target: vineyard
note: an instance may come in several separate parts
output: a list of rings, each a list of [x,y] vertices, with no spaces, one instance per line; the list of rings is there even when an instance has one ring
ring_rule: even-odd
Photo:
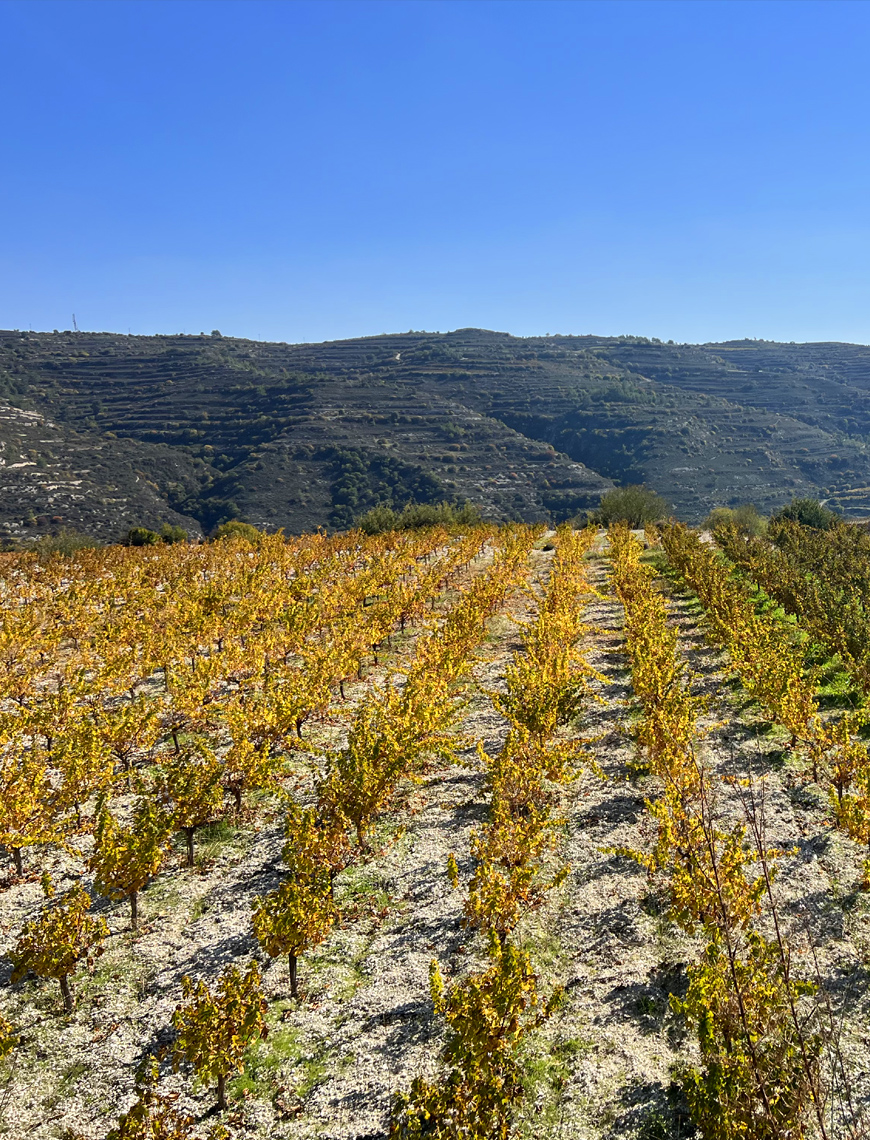
[[[70,555],[0,554],[0,925],[0,1134],[36,1140],[227,1140],[248,1137],[423,1140],[529,1137],[745,1140],[862,1137],[870,1132],[870,579],[870,538],[855,525],[823,531],[779,521],[761,539],[725,525],[709,540],[677,522],[648,533],[515,527],[220,539],[209,544],[103,548]]]

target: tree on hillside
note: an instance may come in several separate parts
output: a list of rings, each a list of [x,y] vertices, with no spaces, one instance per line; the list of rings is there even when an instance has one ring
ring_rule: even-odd
[[[78,532],[72,529],[62,528],[57,534],[43,536],[38,539],[33,548],[40,558],[47,558],[56,554],[69,557],[82,550],[95,549],[103,545],[100,541],[86,534]]]
[[[609,491],[603,496],[596,515],[596,520],[606,526],[616,523],[623,523],[632,528],[639,528],[648,523],[655,522],[667,517],[670,512],[670,507],[666,500],[650,488],[643,485],[630,485]]]
[[[144,546],[155,545],[161,542],[161,537],[157,532],[145,527],[134,527],[129,530],[124,540],[124,545],[131,546]]]
[[[226,538],[241,538],[254,543],[262,537],[264,533],[251,524],[235,519],[220,523],[211,537],[215,540]]]
[[[160,537],[163,543],[170,544],[187,542],[188,536],[187,532],[180,526],[164,523],[161,528]]]
[[[467,500],[462,503],[443,501],[439,503],[416,503],[408,501],[400,512],[386,505],[376,506],[357,519],[356,525],[367,534],[377,534],[392,530],[411,530],[429,526],[458,527],[481,526],[482,518],[479,508]]]
[[[758,536],[762,535],[766,528],[766,521],[753,504],[742,504],[735,508],[717,507],[712,510],[703,524],[703,529],[712,531],[719,527],[734,525],[740,533]]]
[[[812,498],[795,498],[792,502],[784,507],[773,517],[779,519],[791,520],[813,529],[822,530],[828,530],[841,520],[837,513],[827,508],[817,500]]]

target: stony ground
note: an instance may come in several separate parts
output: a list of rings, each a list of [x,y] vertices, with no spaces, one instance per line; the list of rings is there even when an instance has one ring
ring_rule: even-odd
[[[519,1130],[527,1137],[664,1140],[693,1134],[672,1083],[674,1063],[693,1056],[694,1040],[669,1010],[668,996],[685,990],[686,968],[698,946],[667,919],[662,888],[615,848],[648,848],[654,837],[644,803],[656,790],[651,778],[631,776],[633,705],[621,634],[622,613],[607,586],[605,561],[599,551],[588,562],[598,595],[588,607],[588,658],[607,680],[597,686],[601,700],[575,728],[604,777],[585,764],[564,795],[564,856],[572,871],[564,884],[518,933],[533,954],[544,989],[564,985],[566,1003],[530,1043],[524,1059],[529,1091]],[[448,978],[478,965],[482,947],[461,925],[462,881],[470,875],[469,835],[487,816],[487,799],[480,762],[470,748],[465,763],[431,772],[379,828],[371,861],[343,872],[337,886],[345,920],[327,941],[300,962],[301,1001],[290,1001],[286,961],[263,962],[270,1005],[271,1035],[251,1052],[246,1072],[232,1083],[233,1109],[222,1118],[233,1136],[349,1140],[386,1136],[391,1095],[419,1073],[435,1074],[441,1030],[428,997],[428,968],[434,955]],[[246,960],[259,951],[250,930],[250,900],[280,882],[282,837],[279,801],[262,798],[243,820],[215,826],[198,838],[198,866],[189,872],[178,859],[144,892],[140,933],[130,934],[126,904],[99,904],[113,931],[105,955],[76,978],[77,1011],[64,1017],[56,984],[31,980],[14,986],[0,973],[0,1010],[22,1028],[24,1040],[0,1080],[0,1125],[14,1140],[99,1140],[131,1100],[134,1068],[144,1056],[171,1041],[170,1020],[184,974],[212,980],[230,960]],[[826,1054],[829,1068],[841,1056],[857,1112],[870,1095],[867,1024],[870,905],[858,889],[863,852],[828,827],[823,796],[790,761],[781,738],[757,716],[723,671],[723,659],[705,644],[691,602],[671,591],[671,606],[699,687],[710,698],[702,753],[720,775],[751,770],[764,797],[769,843],[784,850],[776,886],[781,915],[808,975],[817,971],[831,997],[827,1017],[839,1046]],[[491,627],[478,659],[461,732],[492,750],[500,746],[506,726],[487,698],[519,643],[515,619],[529,615],[534,600],[519,594]],[[25,918],[40,906],[39,852],[30,851],[28,880],[0,883],[1,952],[13,942]],[[214,1122],[214,1092],[167,1070],[164,1084],[179,1093],[178,1106],[196,1116],[203,1137]],[[317,731],[317,744],[335,745],[366,686],[360,684]],[[296,793],[305,798],[316,754],[299,754]],[[544,581],[551,556],[544,549],[533,553],[533,580]],[[460,865],[460,891],[451,890],[444,868],[451,851]],[[735,793],[723,785],[721,811],[737,818],[741,809]],[[842,1121],[848,1098],[842,1077],[836,1082],[835,1111]],[[67,856],[47,861],[59,877],[72,866]]]

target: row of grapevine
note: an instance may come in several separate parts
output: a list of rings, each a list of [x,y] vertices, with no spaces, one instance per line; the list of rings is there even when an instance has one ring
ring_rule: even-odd
[[[485,631],[486,620],[523,575],[523,565],[536,532],[520,528],[500,535],[492,566],[475,578],[440,626],[417,639],[416,655],[401,686],[390,677],[359,704],[344,749],[327,755],[326,771],[318,786],[316,804],[306,808],[291,801],[288,812],[284,858],[289,874],[277,889],[253,901],[253,932],[269,957],[288,956],[291,996],[298,996],[298,959],[325,939],[341,917],[334,893],[334,881],[342,869],[369,854],[365,839],[366,827],[387,808],[401,780],[414,777],[433,752],[452,755],[453,743],[449,734],[457,707],[453,689],[468,667],[470,653]],[[214,988],[184,979],[185,1006],[180,1004],[172,1021],[178,1033],[173,1052],[174,1063],[190,1063],[201,1079],[216,1081],[219,1107],[227,1107],[226,1079],[244,1064],[244,1049],[266,1030],[266,1007],[255,962],[243,976],[236,966],[226,969]],[[127,1120],[150,1122],[156,1113],[170,1111],[152,1072],[120,1126],[121,1136]],[[347,761],[336,778],[338,757]]]
[[[838,522],[828,530],[817,530],[791,520],[774,518],[768,523],[767,533],[771,541],[802,569],[835,588],[847,591],[850,596],[858,596],[865,605],[870,603],[870,535],[862,525]]]
[[[641,562],[642,547],[626,527],[609,530],[613,585],[625,611],[625,631],[633,685],[643,713],[635,732],[639,749],[661,790],[647,805],[659,831],[652,853],[623,850],[654,874],[663,874],[668,884],[673,918],[690,934],[700,928],[704,941],[702,952],[689,969],[689,989],[684,999],[671,998],[672,1007],[695,1027],[702,1064],[681,1066],[680,1080],[695,1123],[708,1140],[736,1140],[747,1137],[805,1136],[808,1117],[813,1109],[825,1135],[818,1060],[822,1041],[807,1022],[801,1000],[813,992],[812,985],[793,976],[790,951],[777,924],[773,939],[763,934],[762,903],[776,916],[771,886],[771,853],[763,849],[763,833],[753,824],[749,842],[745,825],[722,826],[717,778],[698,757],[700,700],[691,693],[692,678],[683,661],[663,597],[654,586],[655,571]]]
[[[453,554],[444,532],[433,532],[389,544],[371,539],[335,548],[334,539],[296,547],[277,536],[267,536],[255,546],[238,541],[182,550],[176,555],[109,550],[33,566],[6,576],[0,635],[0,695],[11,703],[6,717],[45,706],[47,728],[54,727],[50,704],[63,693],[67,705],[78,695],[99,694],[103,705],[124,697],[131,702],[144,690],[151,693],[159,679],[165,692],[182,696],[190,684],[207,694],[221,684],[244,686],[297,655],[328,631],[348,638],[364,613],[376,634],[386,632],[366,609],[380,597],[382,610],[395,585],[415,577],[426,588],[419,569],[436,553],[451,562]],[[389,603],[401,623],[408,617],[399,591]],[[424,577],[436,593],[439,577],[432,567]]]
[[[547,893],[563,881],[568,870],[557,856],[559,787],[572,778],[578,748],[576,741],[555,738],[557,731],[576,719],[588,697],[593,673],[578,644],[585,630],[580,613],[589,591],[582,561],[594,534],[563,528],[559,532],[551,576],[535,622],[524,628],[523,647],[506,670],[507,693],[490,695],[510,725],[506,740],[496,757],[484,756],[492,799],[490,820],[472,836],[471,849],[475,866],[464,908],[464,924],[484,936],[489,965],[447,989],[436,960],[430,966],[430,989],[435,1009],[446,1021],[450,1032],[441,1057],[447,1073],[433,1083],[418,1076],[408,1093],[396,1095],[390,1135],[403,1140],[432,1135],[478,1139],[508,1137],[523,1090],[517,1051],[530,1033],[548,1019],[561,1001],[561,991],[543,997],[529,954],[510,940],[519,920],[544,903]],[[454,887],[459,885],[458,863],[451,854],[447,870]]]
[[[213,644],[195,657],[164,668],[164,684],[132,685],[127,674],[120,693],[112,685],[105,662],[66,645],[66,654],[39,669],[0,714],[0,841],[12,852],[18,873],[23,872],[21,850],[33,844],[62,843],[84,830],[94,830],[98,843],[118,830],[106,816],[108,798],[125,787],[150,790],[165,816],[187,835],[189,864],[193,862],[193,833],[222,813],[224,795],[232,795],[239,810],[246,790],[274,785],[307,719],[326,711],[334,695],[399,624],[421,617],[428,602],[479,551],[483,537],[476,533],[443,545],[446,536],[436,533],[380,560],[376,581],[382,593],[365,605],[375,581],[357,583],[356,608],[339,621],[331,604],[323,603],[332,615],[323,627],[312,630],[309,623],[305,640],[275,645],[271,629],[252,627],[239,642],[236,661],[225,632],[221,649]],[[83,820],[82,806],[97,796],[96,820]],[[280,617],[281,598],[270,598],[271,609]],[[311,584],[312,595],[325,590],[323,579]],[[349,588],[339,580],[335,588],[346,598]],[[234,561],[238,552],[229,548],[226,555]]]
[[[734,525],[717,528],[713,537],[731,562],[747,574],[749,578],[798,619],[803,627],[830,652],[838,655],[856,683],[866,695],[870,692],[870,580],[870,553],[865,542],[856,548],[850,544],[845,555],[836,540],[840,532],[818,532],[794,522],[784,520],[770,523],[772,542],[759,536],[743,535]],[[862,531],[857,531],[863,540],[868,536]],[[852,568],[846,568],[851,554]],[[860,582],[863,578],[866,584],[866,593]]]
[[[4,695],[17,696],[16,678],[59,668],[73,675],[81,664],[104,669],[112,689],[123,693],[125,679],[133,691],[167,663],[194,658],[235,639],[244,642],[268,630],[286,636],[289,645],[348,609],[356,608],[366,589],[376,590],[380,572],[399,556],[412,555],[414,543],[335,539],[314,535],[293,544],[278,536],[265,536],[255,545],[237,540],[206,547],[156,548],[154,552],[120,548],[80,553],[74,560],[56,559],[43,563],[20,556],[0,568],[0,589],[4,602],[0,638],[6,670]]]
[[[845,712],[837,721],[822,717],[816,695],[817,670],[806,666],[806,653],[793,628],[766,612],[758,613],[747,588],[735,581],[715,551],[702,544],[697,534],[679,523],[663,529],[661,540],[670,562],[687,586],[695,592],[705,609],[705,622],[713,641],[728,650],[730,660],[749,694],[758,702],[770,719],[788,729],[793,747],[800,745],[809,758],[815,781],[828,783],[835,820],[849,835],[863,843],[870,843],[870,758],[867,747],[857,734],[867,719],[867,710]]]
[[[396,675],[374,689],[356,710],[346,748],[326,756],[316,804],[309,809],[289,802],[285,856],[291,875],[275,893],[254,900],[253,928],[267,955],[288,954],[293,996],[297,993],[296,958],[323,939],[340,916],[333,897],[333,880],[342,867],[366,855],[365,828],[387,808],[401,780],[414,776],[433,752],[453,753],[450,732],[457,708],[455,687],[467,669],[473,647],[485,631],[486,620],[522,578],[526,556],[537,535],[531,528],[514,528],[495,536],[493,563],[462,590],[441,624],[435,614],[417,638],[417,655],[400,684]],[[217,687],[206,714],[180,728],[153,716],[149,766],[135,768],[105,763],[105,780],[79,788],[79,807],[95,790],[99,796],[91,825],[79,812],[81,826],[44,829],[38,841],[60,843],[79,855],[84,831],[93,829],[93,845],[84,860],[98,890],[116,898],[129,897],[135,928],[138,893],[164,865],[171,831],[185,830],[191,859],[194,830],[221,812],[225,791],[236,791],[240,777],[280,789],[282,735],[258,741],[253,735],[254,716],[238,716],[246,735],[222,748],[218,734],[240,692],[248,700],[253,686]],[[219,1104],[226,1106],[226,1078],[242,1065],[245,1048],[265,1030],[265,1006],[256,962],[244,974],[230,966],[212,988],[185,980],[184,998],[173,1019],[177,1033],[172,1062],[192,1065],[201,1078],[217,1082]],[[480,550],[488,535],[480,531],[449,541],[442,531],[398,543],[413,558],[382,559],[378,574],[357,592],[356,633],[363,649],[403,622],[422,619],[428,604]],[[82,959],[99,956],[109,930],[104,921],[90,915],[91,899],[82,881],[57,896],[48,874],[42,876],[46,900],[41,912],[25,926],[11,954],[14,980],[31,973],[58,980],[68,1012],[75,1005],[70,980]],[[69,730],[62,724],[41,742],[20,740],[45,752],[44,767],[30,766],[30,782],[18,775],[19,801],[27,794],[43,821],[61,810],[69,773],[62,756],[80,763],[83,749],[71,747]],[[170,1126],[185,1137],[188,1125],[161,1091],[153,1067],[143,1074],[136,1103],[119,1124],[118,1136],[150,1135],[148,1128]],[[84,691],[63,707],[82,724],[97,724],[103,693]],[[121,796],[124,824],[110,802],[119,780],[137,793],[132,806]],[[150,700],[169,704],[164,684],[157,697],[139,692],[126,697],[125,710]],[[322,644],[335,643],[336,607],[330,605],[331,621],[314,632]],[[226,633],[223,647],[212,640],[197,660],[219,657],[226,649]],[[4,1022],[0,1027],[3,1050],[15,1040],[14,1030]],[[354,761],[344,766],[345,786],[338,777],[342,755]],[[299,662],[272,664],[272,673],[285,666],[300,669]],[[333,667],[333,686],[343,675]],[[374,783],[379,793],[366,799]]]
[[[35,726],[27,734],[20,729],[30,707],[19,708],[15,734],[5,731],[6,795],[2,801],[5,841],[12,849],[21,870],[21,840],[63,846],[84,861],[98,891],[114,898],[130,898],[133,927],[137,922],[137,893],[157,874],[166,859],[172,830],[186,831],[191,862],[193,831],[221,813],[225,792],[244,770],[247,781],[277,788],[282,762],[270,740],[265,748],[245,737],[246,755],[239,756],[238,741],[220,756],[214,741],[200,733],[175,740],[175,749],[151,750],[149,767],[135,771],[135,803],[121,803],[129,822],[122,824],[108,804],[119,777],[111,750],[100,754],[94,743],[101,724],[98,713],[104,694],[85,692],[63,706],[73,723],[71,728],[62,723],[40,743]],[[91,899],[81,880],[58,896],[47,873],[42,877],[46,901],[42,911],[26,924],[11,954],[14,981],[30,973],[59,981],[67,1012],[75,1006],[70,980],[82,960],[98,956],[109,931],[104,921],[90,916]],[[422,614],[425,603],[477,554],[486,536],[479,532],[456,540],[443,549],[446,536],[439,532],[417,543],[413,567],[405,560],[398,564],[405,583],[386,581],[382,567],[377,585],[392,595],[394,585],[414,587],[396,590],[392,604],[378,597],[357,616],[363,629],[373,613],[375,622]],[[90,827],[77,810],[79,826],[70,826],[65,814],[75,778],[78,809],[95,790],[98,794],[91,851],[82,855],[82,836]],[[506,564],[515,567],[517,540],[509,536],[492,576],[504,578]],[[232,972],[222,981],[230,1007],[236,1008],[241,978]],[[149,727],[152,743],[166,742],[166,731],[153,711]],[[147,1100],[162,1103],[150,1083],[141,1093]],[[213,703],[227,705],[233,696],[218,692]],[[3,1023],[3,1048],[15,1039]],[[467,599],[461,598],[456,611],[468,614]],[[447,625],[458,630],[463,624],[451,615]],[[141,744],[141,736],[131,744],[128,736],[124,745],[129,749]],[[480,585],[474,583],[475,598],[483,602]],[[137,723],[128,715],[124,723],[128,730]],[[487,596],[496,605],[498,587]],[[130,783],[130,765],[120,775]],[[132,699],[142,705],[146,698],[140,694]],[[224,1079],[219,1080],[220,1094],[224,1098]],[[232,1055],[241,1057],[245,1042]],[[241,1040],[235,1028],[229,1037]],[[323,852],[314,851],[319,864]]]
[[[369,855],[368,834],[375,821],[391,808],[404,782],[417,779],[434,756],[452,760],[457,742],[452,731],[459,709],[457,686],[469,668],[474,647],[485,634],[487,620],[524,576],[527,555],[537,533],[529,527],[503,531],[491,566],[475,578],[440,626],[418,638],[415,655],[402,680],[394,676],[373,687],[357,708],[350,725],[345,746],[326,753],[313,807],[290,806],[284,859],[291,875],[277,890],[257,901],[254,923],[257,937],[269,955],[288,954],[293,997],[297,992],[297,960],[304,951],[321,942],[337,919],[333,885],[337,874],[352,861]],[[349,835],[357,842],[354,850]]]

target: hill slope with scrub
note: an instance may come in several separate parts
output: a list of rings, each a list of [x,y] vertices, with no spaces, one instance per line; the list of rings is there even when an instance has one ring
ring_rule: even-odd
[[[304,345],[256,342],[215,335],[134,337],[105,333],[0,333],[0,439],[4,489],[0,525],[9,538],[67,525],[110,539],[131,524],[179,523],[196,533],[235,515],[266,529],[345,528],[374,506],[470,499],[494,519],[559,520],[594,507],[612,483],[648,483],[667,498],[681,517],[697,522],[714,506],[753,501],[766,512],[801,494],[825,499],[851,514],[870,513],[870,347],[841,344],[786,345],[754,340],[697,346],[668,344],[636,337],[519,337],[466,328],[445,334],[419,332]]]

